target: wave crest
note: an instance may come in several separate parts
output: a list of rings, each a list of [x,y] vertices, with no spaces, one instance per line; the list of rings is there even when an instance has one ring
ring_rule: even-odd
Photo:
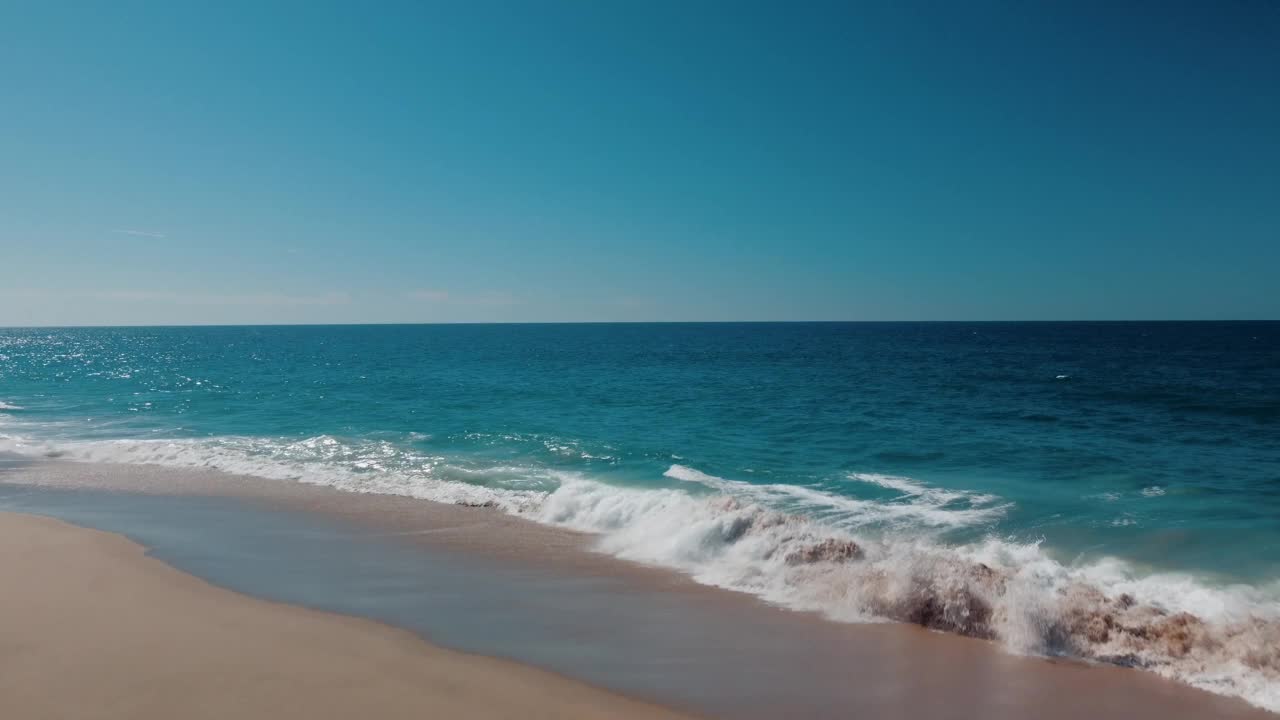
[[[929,487],[906,478],[851,472],[849,479],[899,491],[898,497],[882,501],[857,498],[830,492],[814,486],[779,484],[758,484],[720,478],[676,463],[665,472],[664,476],[686,482],[698,484],[736,498],[759,502],[766,506],[799,513],[821,520],[827,525],[846,530],[867,530],[881,528],[910,529],[916,531],[943,530],[990,524],[1001,518],[1010,505],[994,505],[999,499],[992,496]]]

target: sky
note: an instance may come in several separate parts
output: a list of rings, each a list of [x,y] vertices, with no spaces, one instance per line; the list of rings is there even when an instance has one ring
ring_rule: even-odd
[[[0,2],[0,325],[781,320],[1280,319],[1280,4],[1269,0],[1182,2],[602,2],[83,2]]]

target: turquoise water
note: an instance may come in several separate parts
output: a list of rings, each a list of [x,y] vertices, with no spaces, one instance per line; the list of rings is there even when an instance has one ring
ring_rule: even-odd
[[[1091,608],[1129,594],[1141,608],[1190,613],[1219,629],[1271,620],[1280,601],[1280,323],[916,323],[367,326],[0,330],[0,450],[81,460],[212,467],[261,477],[496,506],[535,520],[598,533],[602,551],[683,571],[705,582],[759,594],[772,602],[852,620],[888,617],[998,639],[1020,649],[1077,654],[1138,664],[1183,678],[1175,663],[1132,638],[1075,641],[1066,604],[1082,587],[1100,592]],[[856,542],[856,562],[809,562],[796,552],[828,542]],[[1000,574],[995,586],[975,574],[981,566]],[[1275,678],[1266,674],[1257,692],[1276,693]]]

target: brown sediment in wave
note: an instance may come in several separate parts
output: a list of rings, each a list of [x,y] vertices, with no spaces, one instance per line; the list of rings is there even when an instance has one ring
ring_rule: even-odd
[[[861,548],[852,541],[829,538],[815,544],[809,545],[789,553],[785,558],[787,563],[792,565],[809,564],[820,562],[844,562],[859,558],[862,554]]]
[[[1280,685],[1280,620],[1253,616],[1232,620],[1216,620],[1166,608],[1157,601],[1128,593],[1108,594],[1102,588],[1081,580],[1054,589],[1019,574],[1019,568],[990,566],[939,546],[926,549],[885,539],[867,544],[844,537],[822,537],[804,517],[767,510],[729,498],[716,500],[717,508],[737,515],[724,539],[735,543],[755,533],[770,532],[782,555],[790,587],[827,585],[831,590],[813,592],[813,598],[855,605],[858,612],[917,625],[933,630],[999,642],[1016,649],[1152,671],[1205,687],[1222,688],[1207,680],[1236,665],[1250,669],[1261,682]]]
[[[1241,619],[1213,621],[1184,611],[1171,611],[1154,602],[1141,600],[1130,594],[1109,595],[1093,585],[1081,582],[1050,592],[1036,618],[1042,634],[1041,645],[1030,650],[1120,666],[1142,668],[1205,687],[1216,688],[1211,679],[1237,664],[1251,669],[1261,682],[1280,685],[1280,621],[1253,616]],[[1025,612],[1014,589],[1019,580],[1014,572],[956,558],[939,559],[894,573],[852,557],[839,571],[847,576],[840,581],[857,589],[849,594],[875,615],[932,629],[1014,645],[1015,617]]]
[[[1094,587],[1070,588],[1063,596],[1061,621],[1055,629],[1064,650],[1081,657],[1102,662],[1143,668],[1174,676],[1195,672],[1208,672],[1237,663],[1250,668],[1271,683],[1280,683],[1280,622],[1255,616],[1215,623],[1187,612],[1170,612],[1156,605],[1140,602],[1128,594],[1111,599]]]
[[[812,588],[806,607],[822,609],[832,603],[850,605],[858,613],[914,624],[932,630],[998,642],[1018,650],[1146,669],[1194,683],[1238,662],[1269,682],[1280,684],[1280,621],[1254,616],[1234,621],[1215,620],[1165,608],[1157,601],[1128,593],[1110,594],[1089,582],[1077,581],[1055,588],[1020,572],[1020,568],[987,565],[943,545],[925,546],[889,537],[868,543],[829,534],[804,516],[771,510],[728,495],[707,500],[712,508],[727,515],[719,538],[727,544],[762,539],[775,544],[773,553],[780,558],[788,588]]]

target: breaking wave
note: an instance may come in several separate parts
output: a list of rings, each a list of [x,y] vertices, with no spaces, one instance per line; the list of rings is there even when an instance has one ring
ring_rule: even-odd
[[[1117,558],[1086,564],[1064,564],[1039,544],[1014,542],[989,535],[978,542],[948,542],[948,531],[992,529],[1010,507],[999,497],[931,486],[910,478],[854,472],[839,481],[875,497],[855,497],[818,485],[761,484],[722,478],[677,463],[664,471],[669,487],[627,487],[602,482],[577,473],[524,464],[498,464],[432,455],[389,440],[348,441],[327,435],[297,440],[243,437],[179,440],[70,441],[56,444],[0,435],[0,450],[92,462],[137,463],[212,469],[273,479],[327,485],[354,492],[395,494],[451,503],[493,506],[528,519],[595,534],[599,550],[625,559],[677,569],[706,584],[751,593],[785,608],[818,612],[833,620],[855,622],[894,620],[997,642],[1016,652],[1063,656],[1144,669],[1214,692],[1239,696],[1273,711],[1280,711],[1280,586],[1216,586],[1186,574],[1142,574]]]
[[[907,479],[875,474],[850,473],[848,479],[899,491],[899,497],[887,501],[867,500],[832,493],[809,486],[782,484],[760,484],[722,479],[678,464],[672,466],[664,473],[666,477],[711,488],[736,499],[759,502],[762,506],[803,514],[838,529],[876,528],[943,529],[981,525],[999,520],[1008,505],[996,505],[997,497],[930,488]]]

